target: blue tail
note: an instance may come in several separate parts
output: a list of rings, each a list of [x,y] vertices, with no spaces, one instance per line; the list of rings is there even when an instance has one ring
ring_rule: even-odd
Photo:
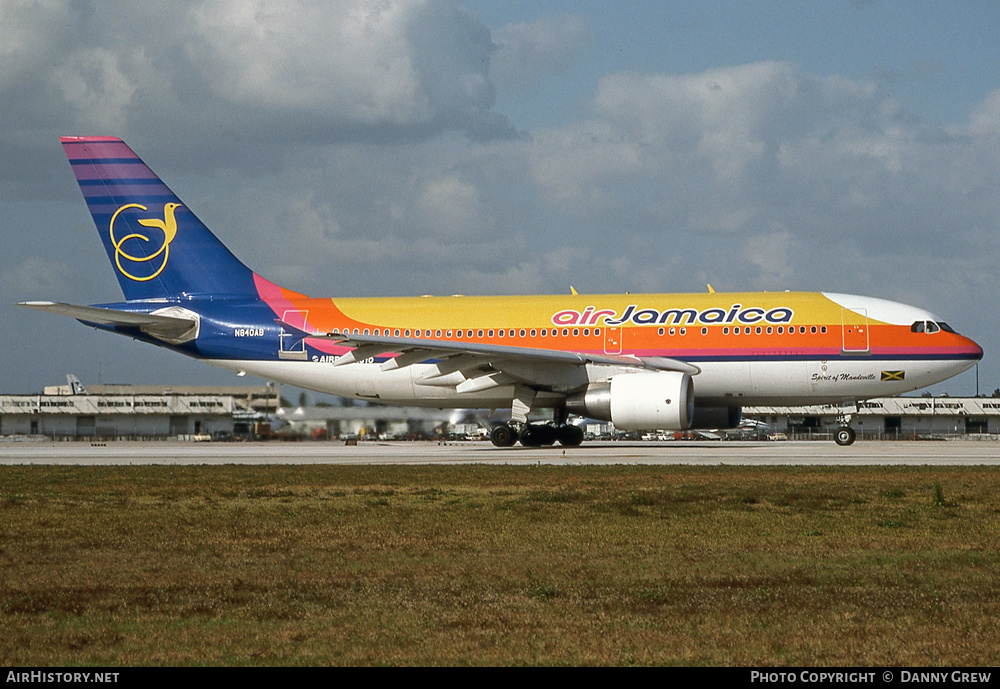
[[[61,141],[127,300],[164,299],[205,296],[257,298],[253,272],[240,262],[123,141],[112,137],[61,137]]]

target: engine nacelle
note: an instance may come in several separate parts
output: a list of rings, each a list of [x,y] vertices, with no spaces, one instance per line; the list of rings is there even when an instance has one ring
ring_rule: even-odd
[[[567,410],[597,419],[610,420],[618,430],[685,430],[689,428],[693,416],[694,404],[693,383],[689,374],[677,372],[618,374],[607,383],[592,384],[583,392],[567,399]]]
[[[742,418],[742,407],[706,407],[696,406],[691,424],[691,429],[730,429],[739,427]]]

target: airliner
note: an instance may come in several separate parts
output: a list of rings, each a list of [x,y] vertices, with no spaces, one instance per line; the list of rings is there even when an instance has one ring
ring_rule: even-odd
[[[974,366],[984,351],[929,311],[883,299],[830,292],[714,292],[678,294],[568,294],[561,296],[467,296],[375,298],[315,298],[278,286],[243,265],[119,137],[64,137],[60,138],[126,300],[89,306],[55,302],[24,302],[20,305],[72,317],[84,324],[154,344],[233,371],[334,395],[391,404],[509,411],[511,420],[493,427],[490,438],[497,447],[581,444],[583,429],[568,422],[570,415],[610,421],[620,430],[673,430],[738,428],[743,406],[853,403],[868,398],[897,395],[938,383]],[[843,446],[855,442],[850,413],[844,413],[834,440]],[[541,409],[552,420],[536,421]]]

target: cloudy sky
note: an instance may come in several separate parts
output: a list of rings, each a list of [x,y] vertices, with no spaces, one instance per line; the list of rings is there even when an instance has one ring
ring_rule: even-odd
[[[11,303],[38,298],[89,304],[120,299],[118,287],[58,141],[58,135],[120,135],[250,267],[287,287],[318,296],[453,294],[605,292],[736,290],[828,290],[884,297],[928,308],[985,346],[979,386],[985,393],[1000,385],[997,266],[1000,243],[1000,6],[995,2],[886,1],[630,2],[483,0],[344,0],[317,2],[104,2],[0,0],[0,348],[0,392],[30,393],[74,373],[86,382],[235,383],[234,375],[50,315],[14,308]],[[971,371],[936,390],[974,395],[977,380]]]

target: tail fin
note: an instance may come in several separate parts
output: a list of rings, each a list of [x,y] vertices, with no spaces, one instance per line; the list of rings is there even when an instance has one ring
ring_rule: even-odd
[[[80,380],[73,374],[67,374],[67,382],[71,395],[89,395],[89,392]]]
[[[158,299],[183,296],[257,297],[253,272],[240,262],[123,141],[113,137],[61,137],[61,141],[127,300]]]

